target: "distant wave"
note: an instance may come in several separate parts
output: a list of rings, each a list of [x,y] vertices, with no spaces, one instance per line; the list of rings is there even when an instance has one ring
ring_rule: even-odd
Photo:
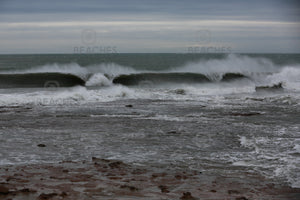
[[[71,74],[55,73],[27,73],[23,74],[0,74],[0,88],[31,88],[52,87],[70,87],[79,85],[83,86],[85,85],[85,81],[80,78],[76,76]]]

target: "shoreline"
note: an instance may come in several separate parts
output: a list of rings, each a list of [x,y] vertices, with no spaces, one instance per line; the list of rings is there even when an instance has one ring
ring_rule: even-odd
[[[71,161],[65,161],[54,164],[40,164],[22,165],[0,166],[0,199],[26,200],[38,199],[36,200],[51,199],[55,200],[62,199],[71,200],[82,199],[86,200],[90,199],[111,200],[139,199],[154,200],[160,199],[167,200],[182,200],[225,199],[233,200],[260,199],[275,199],[281,200],[286,199],[295,200],[300,198],[300,188],[292,188],[284,184],[275,183],[259,175],[247,173],[232,177],[221,175],[214,175],[199,171],[193,170],[180,170],[158,169],[134,166],[117,160],[108,160],[93,157],[90,161],[75,162]]]

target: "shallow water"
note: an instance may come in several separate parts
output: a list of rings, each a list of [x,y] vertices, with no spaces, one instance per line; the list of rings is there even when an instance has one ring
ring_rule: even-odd
[[[111,159],[117,159],[139,165],[161,167],[198,169],[219,174],[228,174],[246,170],[258,172],[270,178],[274,178],[289,183],[295,187],[299,187],[299,159],[300,129],[298,120],[300,116],[299,104],[290,104],[273,95],[261,101],[259,95],[249,95],[245,98],[237,95],[211,98],[200,101],[172,100],[131,99],[108,102],[78,105],[33,106],[29,104],[25,106],[11,107],[1,107],[0,141],[1,145],[1,164],[19,164],[23,163],[58,162],[64,160],[82,160],[89,159],[94,156]],[[37,144],[45,144],[46,148],[39,148]],[[134,107],[125,107],[130,104]]]

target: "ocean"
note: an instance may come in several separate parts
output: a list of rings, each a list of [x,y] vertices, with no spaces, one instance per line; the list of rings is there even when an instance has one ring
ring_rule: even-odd
[[[118,160],[140,166],[168,169],[198,169],[204,173],[231,176],[254,172],[278,183],[286,184],[295,188],[300,188],[300,54],[64,54],[52,55],[0,55],[0,166],[45,163],[56,163],[67,160],[78,161],[89,160],[93,157]]]

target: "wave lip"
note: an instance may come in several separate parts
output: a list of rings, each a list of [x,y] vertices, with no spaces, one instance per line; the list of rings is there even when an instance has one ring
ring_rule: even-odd
[[[182,72],[173,72],[169,73],[146,73],[126,74],[120,75],[114,78],[113,81],[114,84],[131,85],[137,85],[141,83],[147,82],[156,83],[199,83],[214,82],[209,77],[205,75],[200,73]],[[221,81],[229,81],[241,78],[246,78],[246,76],[239,74],[231,73],[227,73],[222,76]]]
[[[84,86],[86,82],[82,79],[76,76],[71,74],[57,73],[26,73],[24,74],[0,74],[0,88],[31,88],[52,87],[68,87],[79,86],[77,85]]]

